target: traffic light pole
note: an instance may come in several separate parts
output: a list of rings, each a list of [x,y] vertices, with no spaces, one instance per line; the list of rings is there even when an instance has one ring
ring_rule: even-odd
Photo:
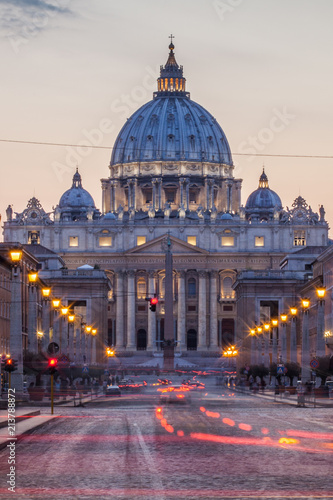
[[[53,415],[54,398],[54,388],[53,390],[54,386],[53,387],[54,380],[54,376],[55,375],[51,374],[51,414]]]
[[[8,386],[10,390],[11,388],[11,372],[8,372]]]
[[[174,330],[173,307],[173,262],[171,250],[171,242],[168,236],[166,256],[165,257],[165,304],[164,327],[164,348],[163,352],[164,370],[173,371],[174,369]]]

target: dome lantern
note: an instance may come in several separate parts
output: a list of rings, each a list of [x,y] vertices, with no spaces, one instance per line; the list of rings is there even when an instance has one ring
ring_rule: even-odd
[[[157,81],[158,85],[158,91],[154,93],[154,98],[164,96],[170,95],[174,95],[188,97],[191,95],[185,91],[186,80],[183,76],[183,66],[179,66],[175,58],[174,50],[175,46],[172,42],[173,35],[170,35],[171,41],[169,45],[169,50],[170,50],[167,62],[166,62],[165,66],[160,66],[160,76]]]

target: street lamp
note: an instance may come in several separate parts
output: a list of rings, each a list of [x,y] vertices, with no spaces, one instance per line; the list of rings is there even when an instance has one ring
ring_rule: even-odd
[[[37,324],[37,290],[38,272],[32,270],[28,272],[28,280],[29,284],[28,295],[28,349],[29,351],[38,353],[38,347]]]
[[[280,362],[286,362],[287,360],[287,335],[286,330],[288,315],[284,313],[280,314],[281,327],[280,338],[281,342],[280,357]]]
[[[317,318],[317,327],[316,350],[316,355],[319,357],[325,355],[325,340],[324,336],[325,328],[325,302],[324,298],[326,293],[326,287],[319,287],[316,291],[318,299]]]
[[[296,306],[294,306],[290,308],[291,319],[290,340],[290,361],[296,363],[297,361],[297,333],[296,318],[298,310]]]
[[[271,318],[272,332],[272,361],[273,363],[277,362],[278,358],[278,347],[277,330],[279,322],[277,318],[273,318],[272,320]]]
[[[42,288],[42,295],[44,300],[47,300],[50,296],[51,292],[51,288]]]
[[[301,377],[303,384],[310,379],[310,362],[309,339],[309,313],[310,299],[304,297],[301,301],[303,309],[302,326],[302,335],[301,358]]]
[[[326,292],[326,287],[320,287],[316,289],[317,297],[320,299],[324,299]]]
[[[23,350],[22,327],[22,294],[20,274],[20,265],[23,252],[19,249],[12,249],[9,253],[12,266],[11,296],[12,298],[10,310],[10,349],[11,357],[17,360],[17,370],[12,373],[11,383],[16,392],[16,397],[19,393],[23,393]]]

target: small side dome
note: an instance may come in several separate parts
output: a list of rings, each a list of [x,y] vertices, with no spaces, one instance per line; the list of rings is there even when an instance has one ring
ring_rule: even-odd
[[[231,214],[227,212],[225,213],[223,213],[221,217],[221,220],[232,220],[233,218]]]
[[[116,216],[111,212],[106,213],[103,217],[104,222],[106,220],[115,220],[116,218]]]
[[[77,168],[73,178],[72,187],[63,194],[60,199],[59,204],[56,208],[55,213],[55,220],[65,222],[83,220],[93,220],[99,218],[100,214],[99,210],[95,208],[95,203],[91,195],[82,186],[81,176],[78,171]]]
[[[247,219],[251,219],[268,220],[273,218],[274,212],[282,210],[282,205],[281,200],[277,193],[270,189],[268,182],[268,178],[263,167],[263,171],[259,179],[259,184],[258,189],[251,193],[248,198],[245,207],[245,211]]]
[[[60,199],[59,204],[60,209],[69,207],[73,208],[84,207],[88,208],[89,207],[95,208],[95,203],[92,197],[89,192],[84,189],[83,190],[81,176],[76,168],[76,173],[74,174],[73,179],[72,187],[64,193]]]

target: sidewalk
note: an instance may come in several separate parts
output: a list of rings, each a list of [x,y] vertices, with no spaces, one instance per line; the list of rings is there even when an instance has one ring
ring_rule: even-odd
[[[271,400],[277,403],[285,404],[293,406],[298,406],[297,394],[291,395],[285,392],[275,396],[273,389],[265,389],[263,392],[261,391],[256,392],[250,391],[248,387],[241,388],[239,387],[229,389],[242,393]],[[333,399],[327,398],[315,398],[312,394],[305,397],[305,406],[310,408],[317,407],[333,408]]]
[[[16,406],[14,416],[15,414],[15,424],[10,423],[8,427],[8,418],[13,418],[13,413],[9,413],[7,409],[0,409],[0,450],[7,447],[10,442],[19,441],[23,435],[28,434],[32,432],[53,419],[57,418],[57,415],[51,415],[51,403],[49,399],[39,402],[29,401],[27,406]],[[80,401],[78,397],[67,397],[64,401],[61,397],[61,400],[54,401],[54,406],[80,406],[91,401],[94,399],[98,399],[102,394],[94,395],[83,396]]]

